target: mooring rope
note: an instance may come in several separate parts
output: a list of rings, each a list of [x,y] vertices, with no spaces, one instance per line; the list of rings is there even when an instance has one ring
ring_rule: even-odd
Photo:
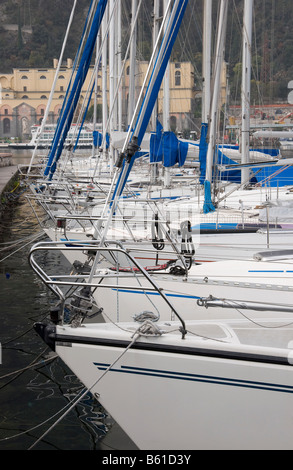
[[[50,431],[54,429],[71,410],[85,397],[87,393],[91,391],[93,387],[95,387],[98,383],[111,369],[126,353],[143,333],[144,324],[137,329],[133,335],[133,339],[129,344],[123,351],[114,361],[93,384],[89,388],[85,388],[83,392],[77,399],[72,401],[70,406],[52,425],[52,426],[47,429],[42,435],[28,450],[32,450]]]

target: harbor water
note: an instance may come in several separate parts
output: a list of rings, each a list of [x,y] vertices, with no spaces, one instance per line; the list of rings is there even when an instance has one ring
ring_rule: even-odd
[[[46,347],[33,328],[34,323],[43,320],[47,315],[53,300],[52,295],[29,266],[28,257],[30,247],[44,236],[27,200],[24,187],[13,207],[7,209],[1,224],[0,243],[0,312],[1,318],[0,341],[1,345],[0,384],[0,450],[26,450],[32,448],[36,450],[99,450],[103,451],[128,450],[136,450],[135,446],[98,402],[88,393],[67,415],[65,413],[70,404],[77,399],[84,387],[59,358],[55,357],[55,353]],[[56,254],[47,259],[47,263],[54,263],[54,268],[65,262],[61,255]],[[27,163],[27,158],[18,156],[13,163]],[[52,427],[51,431],[46,433]]]

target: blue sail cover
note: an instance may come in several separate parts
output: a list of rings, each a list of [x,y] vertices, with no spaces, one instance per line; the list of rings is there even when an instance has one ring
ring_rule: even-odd
[[[175,41],[188,3],[188,0],[177,1],[176,7],[174,4],[172,14],[173,19],[167,26],[167,30],[164,37],[156,59],[141,108],[135,124],[131,138],[136,137],[138,146],[140,146],[145,133],[155,104],[162,82],[171,53]],[[136,158],[136,153],[131,159],[126,172],[123,176],[123,180],[120,186],[120,182],[123,172],[120,173],[113,196],[112,201],[113,201],[115,197],[121,195]],[[119,186],[119,194],[117,194],[118,190]]]
[[[157,120],[156,129],[156,133],[152,133],[151,135],[150,142],[150,163],[158,163],[163,161],[163,142],[162,135],[163,127],[160,122],[161,121]]]
[[[184,165],[187,154],[188,148],[188,142],[181,142],[177,139],[176,135],[172,132],[164,132],[163,137],[163,163],[164,167],[173,167],[178,163],[179,167]]]
[[[99,0],[88,36],[76,75],[74,82],[61,118],[57,128],[51,150],[48,158],[48,162],[44,172],[44,176],[49,176],[49,180],[51,180],[55,172],[57,163],[61,155],[68,132],[71,126],[75,110],[78,103],[81,91],[89,69],[96,41],[97,36],[103,17],[107,3],[107,0]]]
[[[208,147],[207,137],[208,131],[208,124],[206,123],[202,123],[201,128],[201,132],[199,150],[200,173],[200,184],[203,184],[205,180],[206,168],[206,159]]]
[[[103,135],[101,132],[97,131],[93,131],[93,139],[94,145],[95,147],[99,147],[102,145],[103,141]],[[106,148],[109,148],[110,138],[108,132],[106,135]]]
[[[279,187],[291,185],[293,184],[293,166],[284,166],[284,167],[273,165],[272,166],[268,166],[264,168],[253,168],[252,172],[255,172],[254,179],[260,186],[264,186],[268,185],[271,187]]]
[[[162,162],[164,167],[174,167],[177,163],[179,167],[183,166],[185,162],[188,150],[188,143],[178,140],[176,136],[173,132],[162,132],[162,127],[158,120],[157,126],[156,133],[151,135],[150,144],[150,163],[155,163]]]

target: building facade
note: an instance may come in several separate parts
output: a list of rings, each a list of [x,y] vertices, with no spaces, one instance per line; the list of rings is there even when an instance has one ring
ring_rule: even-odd
[[[56,59],[52,68],[44,68],[32,69],[26,68],[14,69],[12,74],[0,74],[0,140],[18,139],[20,141],[28,141],[31,136],[31,126],[41,123],[45,113],[49,97],[55,79],[58,63]],[[194,71],[191,63],[170,63],[170,126],[172,130],[181,132],[186,129],[192,129],[195,101]],[[72,74],[72,60],[68,59],[66,64],[60,68],[50,109],[47,124],[56,124],[58,119]],[[129,88],[129,65],[126,65],[122,85],[123,116],[124,126],[127,127],[127,107]],[[139,62],[137,66],[136,81],[136,94],[138,94],[143,83],[148,64],[147,62]],[[102,105],[102,77],[98,71],[97,94],[98,103]],[[86,97],[92,74],[90,70],[85,82],[80,97]],[[158,115],[162,115],[163,103],[163,93],[161,89],[158,99]]]

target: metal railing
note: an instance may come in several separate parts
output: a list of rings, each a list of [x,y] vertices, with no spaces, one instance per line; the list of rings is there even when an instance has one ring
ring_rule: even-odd
[[[181,332],[184,339],[186,332],[185,323],[181,316],[160,287],[153,278],[139,263],[129,252],[123,249],[121,244],[117,241],[107,240],[104,246],[99,245],[100,242],[86,241],[71,242],[69,247],[66,242],[39,242],[32,247],[29,256],[29,262],[32,269],[42,281],[57,297],[61,303],[65,302],[67,295],[62,291],[61,287],[67,286],[75,289],[79,287],[86,287],[92,289],[106,288],[113,289],[117,289],[117,284],[101,284],[101,280],[105,277],[105,273],[96,273],[91,277],[87,274],[79,274],[75,275],[71,273],[67,275],[61,275],[57,274],[51,275],[45,272],[36,259],[36,254],[41,252],[64,251],[70,250],[73,251],[89,251],[96,254],[94,256],[102,256],[106,254],[110,255],[115,262],[120,254],[128,259],[130,265],[134,267],[136,272],[132,275],[139,275],[148,281],[150,287],[146,287],[141,285],[135,286],[131,285],[131,289],[143,292],[157,292],[181,323]],[[117,274],[107,274],[107,279],[113,277],[117,278]],[[127,289],[130,285],[119,285],[119,289]],[[61,323],[65,320],[62,313]],[[119,278],[123,276],[118,273]]]

